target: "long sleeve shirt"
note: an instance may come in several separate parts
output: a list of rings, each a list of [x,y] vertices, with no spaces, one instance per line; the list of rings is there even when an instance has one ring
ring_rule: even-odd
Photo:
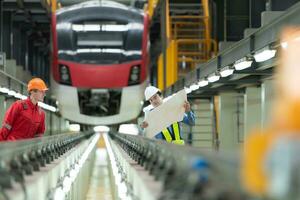
[[[15,140],[31,138],[35,137],[42,136],[45,130],[45,113],[38,105],[34,105],[29,98],[25,100],[20,100],[13,103],[6,113],[3,122],[2,127],[0,130],[0,141],[11,140]]]
[[[185,113],[182,121],[180,122],[179,123],[180,127],[179,125],[179,130],[180,136],[182,139],[181,123],[182,123],[193,126],[194,124],[195,126],[195,116],[193,112],[191,111],[186,113]],[[155,139],[160,139],[164,140],[164,137],[161,131],[160,133],[159,133],[153,137],[157,138]],[[172,135],[174,135],[173,129],[170,124],[169,128],[168,126],[167,128]]]

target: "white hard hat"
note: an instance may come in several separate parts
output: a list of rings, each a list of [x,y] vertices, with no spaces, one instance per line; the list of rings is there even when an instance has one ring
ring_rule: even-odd
[[[145,98],[147,102],[153,95],[154,95],[158,92],[159,92],[161,91],[157,88],[153,86],[148,86],[145,90]]]

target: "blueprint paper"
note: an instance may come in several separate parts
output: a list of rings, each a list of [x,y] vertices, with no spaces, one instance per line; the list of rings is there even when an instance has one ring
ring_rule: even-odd
[[[184,103],[187,99],[187,95],[184,89],[178,92],[162,104],[154,109],[145,113],[145,120],[148,124],[148,126],[145,130],[145,135],[150,138],[152,138],[157,134],[175,122],[182,121],[184,116],[185,111],[184,107]]]

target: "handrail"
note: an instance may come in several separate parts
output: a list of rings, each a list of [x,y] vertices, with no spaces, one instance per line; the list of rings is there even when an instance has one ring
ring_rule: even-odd
[[[26,86],[27,86],[26,83],[23,82],[17,79],[11,75],[1,70],[0,69],[0,74],[1,74],[12,80],[13,80],[21,85]]]
[[[207,0],[202,0],[202,2],[204,10],[204,14],[205,20],[204,19],[205,27],[205,31],[206,29],[205,36],[205,37],[207,40],[211,38],[211,23],[210,18],[209,5],[209,1]],[[207,42],[207,46],[209,46],[209,42]],[[207,50],[210,51],[210,49]]]
[[[204,55],[203,59],[204,62],[211,58],[213,56],[217,54],[217,43],[215,40],[211,39],[207,40],[208,39],[177,39],[176,42],[177,47],[178,51],[178,55],[182,55],[184,53],[182,52],[181,52],[179,47],[178,46],[183,44],[188,45],[194,44],[199,45],[203,44],[204,45],[203,49],[205,50],[200,52],[196,49],[195,51],[185,51],[188,55],[195,54],[201,55],[201,52],[203,56]],[[213,55],[210,54],[212,51]]]
[[[74,195],[71,189],[76,187],[76,182],[85,180],[88,181],[89,177],[88,173],[83,174],[81,171],[89,171],[92,165],[96,144],[99,138],[99,134],[95,134],[93,132],[66,134],[37,138],[12,142],[0,142],[0,180],[1,198],[3,194],[8,199],[30,199],[34,200],[45,199],[53,199],[57,190],[63,190],[66,195]],[[86,187],[82,187],[83,195],[87,189]],[[41,180],[50,184],[41,185]],[[89,162],[85,161],[89,158]]]
[[[88,138],[94,133],[91,132],[87,133],[81,133],[63,134],[52,136],[46,136],[37,138],[22,140],[11,142],[0,142],[0,161],[9,161],[14,158],[16,157],[14,156],[25,154],[36,151],[42,151],[42,148],[43,149],[50,152],[46,153],[50,156],[56,152],[56,150],[64,148],[73,143],[75,143],[84,139],[84,138]]]
[[[239,174],[239,155],[234,153],[230,154],[222,152],[216,152],[212,150],[202,150],[188,146],[180,146],[164,142],[160,140],[153,140],[145,137],[128,135],[115,133],[111,133],[110,136],[116,147],[122,148],[131,158],[134,166],[139,165],[145,170],[149,171],[149,174],[158,182],[163,183],[163,189],[159,199],[196,199],[209,198],[205,190],[209,191],[213,195],[212,199],[217,199],[222,197],[226,193],[226,199],[244,199],[244,189],[240,183]],[[119,166],[122,170],[126,170],[123,165],[121,159],[116,162],[121,162]],[[125,174],[125,179],[130,181],[129,174]]]

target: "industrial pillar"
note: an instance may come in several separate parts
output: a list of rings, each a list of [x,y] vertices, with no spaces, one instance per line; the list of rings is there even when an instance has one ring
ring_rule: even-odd
[[[261,108],[261,88],[259,87],[247,87],[245,92],[244,99],[244,132],[245,136],[255,129],[257,128],[261,128],[261,119],[262,115]]]
[[[261,124],[264,129],[270,120],[270,117],[272,114],[271,110],[274,99],[275,93],[274,95],[273,85],[273,81],[271,80],[267,80],[263,82],[261,86]]]
[[[5,106],[5,96],[4,95],[0,95],[0,128],[2,126],[2,122],[6,111]]]
[[[238,133],[238,125],[237,121],[238,117],[237,112],[237,99],[239,95],[238,93],[234,92],[225,92],[220,94],[219,101],[219,112],[220,110],[219,119],[220,117],[219,124],[220,129],[219,132],[219,142],[220,140],[219,149],[222,150],[234,150],[238,149],[240,145]]]
[[[2,36],[3,42],[2,47],[3,45],[3,51],[6,52],[6,58],[8,59],[12,59],[12,37],[13,39],[12,30],[12,12],[8,11],[4,11],[2,15],[6,17],[3,17],[3,25]]]

